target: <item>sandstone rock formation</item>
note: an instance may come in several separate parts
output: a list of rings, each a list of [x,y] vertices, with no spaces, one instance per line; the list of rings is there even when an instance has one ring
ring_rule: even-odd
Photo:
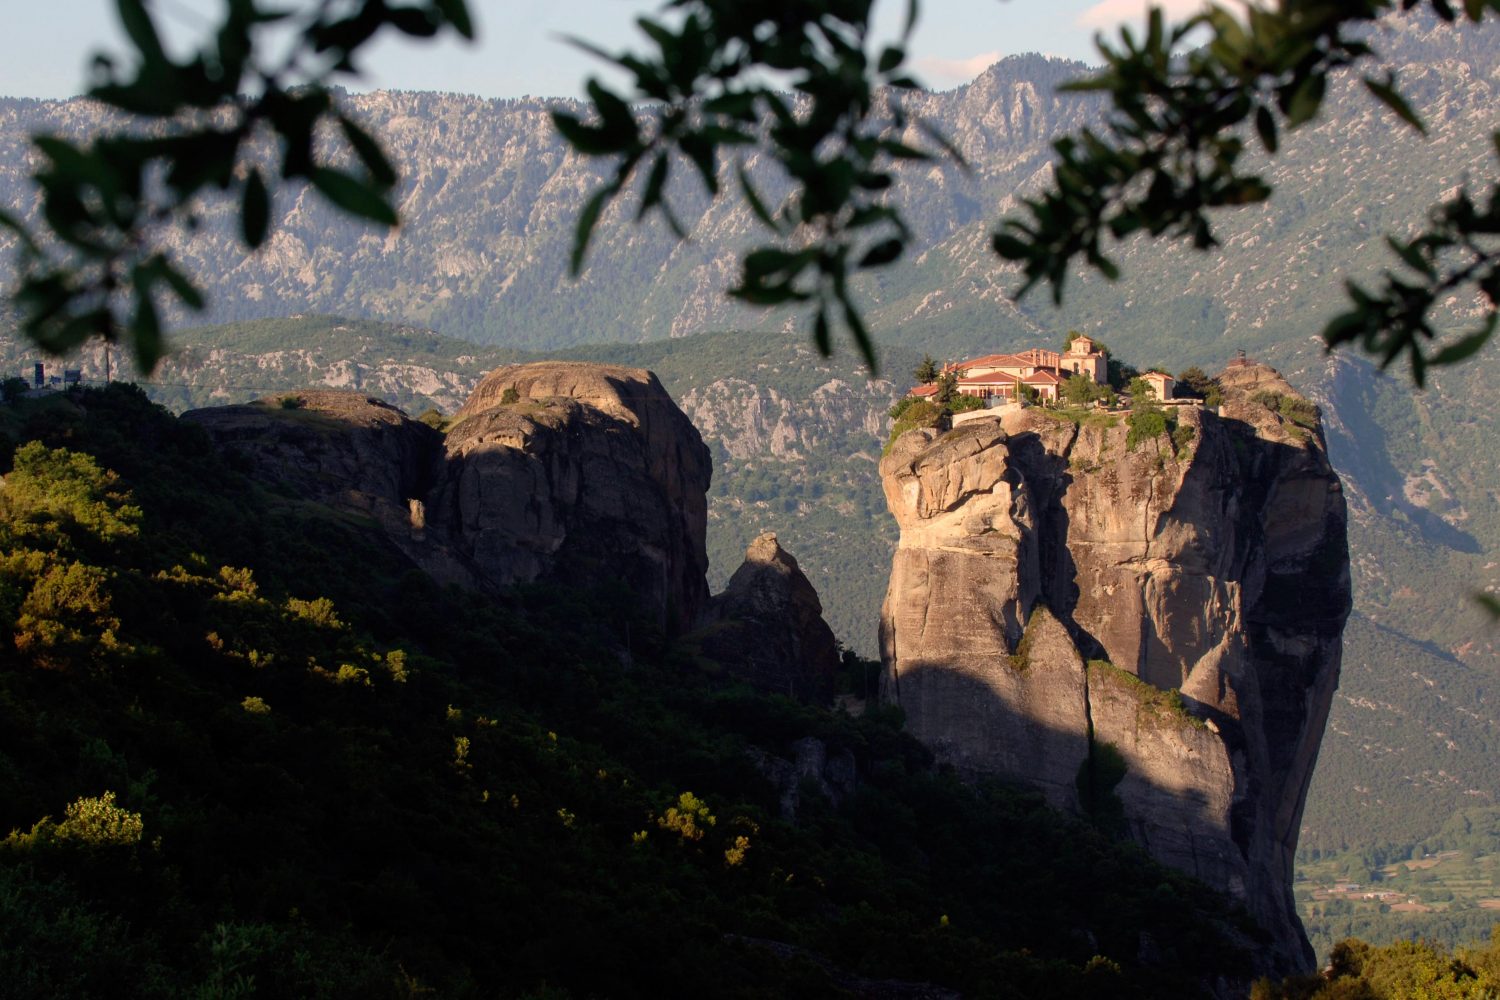
[[[1005,775],[1036,786],[1056,805],[1097,808],[1102,793],[1119,807],[1128,832],[1162,862],[1187,871],[1241,900],[1271,937],[1265,972],[1305,971],[1314,962],[1291,897],[1292,860],[1303,802],[1339,673],[1342,628],[1350,606],[1344,498],[1326,455],[1316,411],[1268,367],[1240,363],[1220,376],[1226,400],[1219,415],[1198,406],[1180,408],[1178,442],[1164,434],[1128,447],[1125,420],[1099,413],[1078,423],[1036,409],[969,421],[949,432],[914,430],[899,439],[881,465],[887,501],[902,530],[882,619],[883,695],[905,709],[910,730],[966,772]],[[1077,780],[1111,753],[1124,760],[1124,778],[1082,800]]]
[[[429,532],[480,583],[499,586],[539,580],[622,582],[657,612],[668,631],[681,632],[696,622],[707,601],[705,536],[706,494],[711,474],[710,456],[699,435],[651,372],[640,369],[572,362],[545,362],[499,368],[481,380],[445,438],[445,465],[427,507]]]
[[[818,595],[791,555],[781,548],[774,532],[759,535],[747,549],[745,560],[729,581],[725,591],[712,599],[705,625],[695,637],[703,654],[761,689],[819,702],[832,696],[839,657],[835,636],[824,620]]]
[[[697,622],[707,602],[705,529],[710,457],[697,432],[649,371],[564,361],[497,368],[479,384],[446,436],[361,393],[309,390],[242,406],[202,409],[184,415],[245,460],[256,476],[294,494],[376,517],[389,539],[436,578],[484,589],[542,581],[626,586],[665,630],[678,634]]]
[[[237,455],[254,472],[293,495],[375,518],[386,532],[405,536],[410,515],[410,499],[422,497],[431,485],[433,455],[441,446],[440,435],[432,428],[407,418],[398,408],[360,393],[335,390],[305,390],[277,395],[251,404],[207,408],[186,412],[182,418],[203,428],[216,443]]]

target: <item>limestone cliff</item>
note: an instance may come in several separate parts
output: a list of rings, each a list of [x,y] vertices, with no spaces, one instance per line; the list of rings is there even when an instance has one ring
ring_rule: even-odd
[[[1176,442],[1166,433],[1130,444],[1124,416],[1097,414],[1076,422],[1034,408],[968,420],[949,432],[914,430],[898,440],[881,466],[887,501],[902,530],[882,617],[883,695],[904,709],[910,730],[965,772],[1004,775],[1034,785],[1060,807],[1111,813],[1155,857],[1241,899],[1271,938],[1265,972],[1308,970],[1314,961],[1291,901],[1292,862],[1303,802],[1339,673],[1342,628],[1350,606],[1345,506],[1340,483],[1328,462],[1317,411],[1268,367],[1239,363],[1220,376],[1226,401],[1218,414],[1195,405],[1178,409]]]

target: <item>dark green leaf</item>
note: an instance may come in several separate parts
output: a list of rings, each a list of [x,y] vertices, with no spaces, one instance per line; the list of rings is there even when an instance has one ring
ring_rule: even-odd
[[[995,253],[1004,259],[1018,261],[1028,259],[1031,255],[1030,247],[1019,239],[1006,233],[998,232],[992,236],[992,247]]]
[[[1492,313],[1484,325],[1478,330],[1468,334],[1434,354],[1428,360],[1431,365],[1447,365],[1461,361],[1473,355],[1490,340],[1496,329],[1500,317]]]
[[[589,242],[605,206],[617,191],[612,187],[603,187],[593,195],[580,214],[576,226],[570,262],[570,273],[575,278],[581,274]]]
[[[772,229],[780,232],[781,228],[773,218],[756,189],[750,180],[743,163],[737,163],[736,168],[742,190],[753,213],[763,224]]]
[[[1278,146],[1278,139],[1276,125],[1270,109],[1263,105],[1257,109],[1255,119],[1256,129],[1265,150],[1269,153],[1276,153]]]
[[[1367,76],[1363,81],[1366,88],[1379,100],[1420,133],[1426,134],[1425,126],[1406,100],[1395,88],[1394,76],[1390,74],[1384,82]]]
[[[743,263],[743,268],[746,275],[752,278],[761,278],[788,269],[797,255],[775,248],[760,248],[745,256]]]
[[[0,227],[11,231],[17,238],[28,253],[39,254],[40,248],[25,226],[18,217],[4,210],[0,210]]]
[[[856,306],[849,296],[846,290],[839,295],[844,308],[844,318],[867,365],[872,372],[877,369],[875,349],[867,328]]]
[[[918,117],[913,121],[917,128],[933,142],[937,145],[966,172],[970,171],[970,165],[959,148],[939,129],[924,118]]]
[[[864,269],[887,265],[898,259],[904,250],[904,242],[898,238],[891,238],[875,245],[860,259],[859,268]]]
[[[130,329],[136,363],[139,368],[148,375],[153,372],[163,352],[162,333],[149,282],[138,275],[135,285],[136,307]]]
[[[605,138],[600,129],[582,124],[577,117],[565,112],[554,110],[551,114],[554,125],[567,143],[580,153],[587,155],[604,155],[618,152],[625,147],[621,144]]]
[[[466,39],[473,40],[475,36],[473,25],[465,0],[434,0],[434,5],[437,10],[456,31]]]
[[[592,78],[587,84],[586,89],[601,119],[599,130],[603,136],[620,144],[628,144],[636,141],[637,129],[635,119],[626,102]]]
[[[713,142],[699,135],[688,134],[679,139],[679,146],[696,167],[710,195],[718,195],[719,185],[716,169],[716,148]]]
[[[326,167],[314,167],[309,178],[316,189],[335,205],[355,215],[386,226],[396,226],[399,221],[396,211],[378,189],[346,173]]]
[[[397,181],[397,173],[377,141],[355,122],[346,115],[340,114],[338,118],[342,132],[372,179],[378,184],[384,187],[394,186]]]
[[[1289,126],[1295,128],[1311,120],[1318,113],[1325,91],[1326,79],[1321,73],[1313,73],[1302,80],[1292,93],[1285,108]]]
[[[205,300],[202,292],[164,257],[158,256],[155,260],[160,278],[166,282],[183,304],[194,310],[202,310],[205,306]]]
[[[247,176],[244,187],[242,205],[242,229],[246,244],[252,249],[256,249],[264,242],[269,224],[270,199],[266,186],[258,169],[252,167]]]
[[[165,64],[166,57],[154,24],[142,0],[117,0],[117,10],[123,27],[131,40],[148,64]]]
[[[1408,266],[1430,278],[1436,278],[1436,270],[1433,264],[1422,255],[1415,244],[1404,244],[1390,236],[1385,239],[1389,246]]]
[[[814,344],[823,356],[829,356],[832,351],[830,327],[825,306],[820,305],[814,317]]]
[[[413,37],[432,37],[437,33],[438,24],[426,9],[407,7],[405,8],[385,8],[385,20],[398,30]]]

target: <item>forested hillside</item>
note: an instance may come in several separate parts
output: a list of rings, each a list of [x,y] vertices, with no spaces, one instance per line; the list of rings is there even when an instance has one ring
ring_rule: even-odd
[[[1492,26],[1453,34],[1410,19],[1381,27],[1405,86],[1430,127],[1425,139],[1403,128],[1355,84],[1331,92],[1320,123],[1296,135],[1270,173],[1279,190],[1270,204],[1228,222],[1223,251],[1207,255],[1144,241],[1121,255],[1126,277],[1117,286],[1089,277],[1072,284],[1064,310],[1038,298],[1009,302],[1014,280],[986,250],[993,222],[1047,170],[1050,139],[1088,119],[1090,105],[1051,89],[1080,67],[1034,57],[1007,59],[964,88],[911,99],[964,149],[975,169],[923,166],[899,187],[919,231],[918,254],[865,291],[882,348],[879,381],[867,383],[851,353],[821,361],[780,318],[742,311],[722,298],[735,250],[753,235],[749,212],[724,201],[711,206],[687,183],[677,204],[695,239],[679,246],[657,228],[630,226],[624,206],[601,225],[587,276],[575,285],[563,276],[573,211],[597,175],[550,134],[543,101],[489,102],[442,94],[373,94],[350,99],[404,164],[403,229],[378,238],[290,190],[276,204],[283,230],[264,255],[244,260],[232,247],[230,216],[213,210],[185,253],[209,280],[216,318],[248,322],[190,332],[151,393],[176,408],[318,383],[365,389],[418,412],[432,405],[449,413],[475,378],[524,349],[651,366],[702,429],[716,456],[709,541],[715,585],[737,564],[744,541],[766,527],[777,531],[808,572],[842,641],[870,655],[892,537],[872,462],[886,434],[880,415],[924,350],[944,359],[1059,342],[1070,327],[1100,336],[1127,362],[1216,370],[1240,348],[1272,364],[1323,407],[1332,457],[1349,487],[1355,595],[1341,683],[1301,833],[1306,856],[1415,845],[1460,809],[1493,803],[1500,792],[1493,756],[1500,737],[1495,634],[1471,593],[1500,587],[1500,476],[1488,454],[1496,432],[1492,348],[1466,366],[1438,372],[1422,393],[1353,355],[1327,359],[1314,335],[1339,305],[1343,277],[1367,275],[1387,257],[1381,233],[1417,222],[1426,206],[1492,157],[1486,136],[1500,125],[1500,50]],[[35,128],[80,132],[98,125],[98,111],[80,102],[0,101],[0,192],[23,205],[24,133]],[[391,319],[397,326],[315,318],[318,313]],[[103,371],[97,351],[83,362],[90,376]]]
[[[1024,795],[961,784],[878,710],[861,719],[754,693],[663,640],[609,584],[518,591],[499,601],[437,586],[381,541],[371,522],[256,486],[215,451],[202,433],[121,386],[0,406],[5,484],[0,499],[0,599],[6,606],[0,677],[0,829],[14,831],[0,843],[0,994],[7,996],[648,996],[687,982],[718,996],[816,995],[1193,996],[1218,977],[1243,975],[1255,933],[1210,893]],[[848,755],[858,777],[835,792],[804,782],[793,817],[759,764],[810,738],[829,755]]]

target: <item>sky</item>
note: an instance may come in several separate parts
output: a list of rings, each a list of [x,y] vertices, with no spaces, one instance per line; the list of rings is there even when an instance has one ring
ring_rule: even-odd
[[[647,0],[469,0],[480,36],[475,44],[401,40],[377,41],[366,62],[364,77],[350,89],[386,88],[461,92],[485,97],[576,96],[600,64],[562,40],[574,34],[611,51],[640,45],[634,19],[658,7]],[[1140,23],[1147,4],[1142,0],[925,0],[910,55],[920,80],[937,90],[961,85],[1004,56],[1031,51],[1094,62],[1093,36],[1120,23]],[[111,0],[7,0],[0,38],[0,96],[57,98],[71,96],[86,88],[89,59],[96,51],[127,52]],[[147,0],[172,27],[172,35],[180,44],[206,32],[222,0]],[[904,0],[878,0],[888,34],[894,34],[905,11]],[[1169,13],[1188,12],[1202,0],[1164,0]]]

